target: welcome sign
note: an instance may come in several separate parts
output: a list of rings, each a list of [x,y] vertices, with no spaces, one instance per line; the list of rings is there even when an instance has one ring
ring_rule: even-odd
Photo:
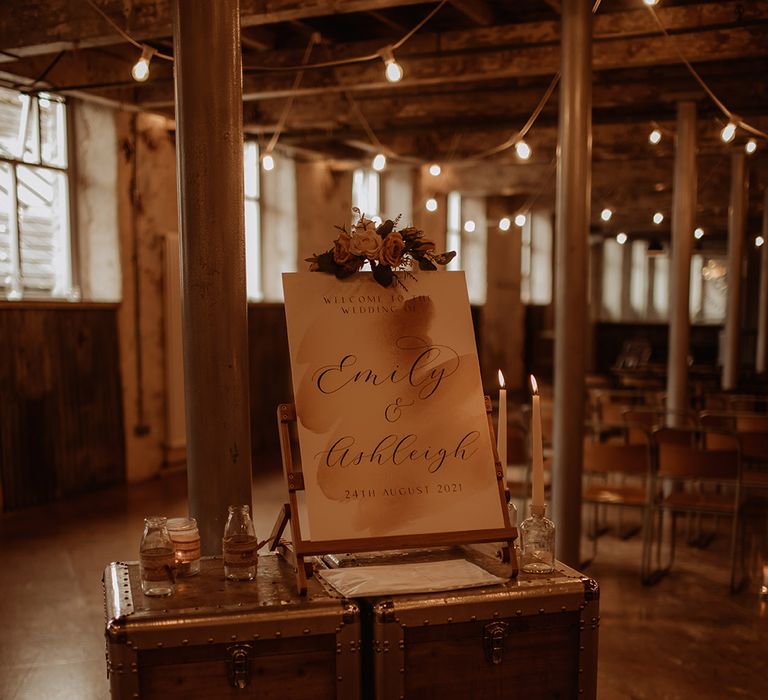
[[[492,529],[504,527],[464,275],[460,272],[422,272],[406,281],[408,289],[382,288],[369,273],[359,273],[341,281],[330,275],[311,272],[283,274],[283,281],[300,449],[304,476],[307,521],[312,541]]]

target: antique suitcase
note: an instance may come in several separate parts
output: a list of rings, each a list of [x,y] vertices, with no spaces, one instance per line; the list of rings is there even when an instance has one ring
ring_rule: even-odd
[[[175,596],[167,598],[147,598],[141,591],[138,563],[113,563],[106,568],[104,576],[106,615],[107,666],[112,698],[154,699],[277,698],[294,700],[336,698],[352,700],[360,697],[360,617],[356,603],[328,595],[315,579],[311,580],[306,598],[296,595],[294,572],[277,555],[260,556],[255,582],[224,582],[221,558],[204,558],[199,576],[178,579]]]
[[[364,641],[364,697],[380,700],[418,699],[497,700],[512,698],[539,700],[561,698],[596,698],[599,590],[595,581],[558,562],[552,575],[522,573],[500,586],[439,593],[404,595],[361,601],[364,639],[373,640],[370,649]],[[380,556],[330,556],[325,563],[343,566],[384,563]],[[486,558],[479,562],[492,573],[503,575],[503,565]],[[427,560],[422,553],[400,554],[399,560]],[[458,556],[456,551],[433,552],[432,557]]]

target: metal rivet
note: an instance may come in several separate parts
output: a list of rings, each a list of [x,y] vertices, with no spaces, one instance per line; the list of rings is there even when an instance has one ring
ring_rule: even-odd
[[[237,635],[233,634],[232,636],[231,634],[231,640],[234,641],[237,639]]]
[[[275,637],[281,637],[282,635],[283,634],[279,631],[278,631],[276,632],[275,633]]]
[[[337,675],[337,681],[341,682],[343,680],[343,676],[339,675],[338,677]]]
[[[499,617],[499,612],[494,612],[493,615],[494,619],[495,618]]]
[[[189,640],[187,639],[183,639],[182,642],[183,645],[187,645],[189,644]]]
[[[260,635],[258,634],[260,633],[254,633],[253,636],[254,639],[258,639]]]
[[[470,621],[475,621],[477,620],[477,616],[474,615],[470,617]]]
[[[405,668],[400,668],[399,671],[402,674],[406,673],[405,672]]]
[[[522,616],[523,612],[521,609],[517,609],[519,610],[516,610],[516,615],[518,616]]]
[[[157,642],[157,647],[163,647],[163,642]]]
[[[452,617],[448,617],[450,618],[447,618],[447,622],[450,623],[454,622]]]
[[[309,628],[305,628],[304,630],[303,628],[303,634],[310,634],[310,630]]]
[[[566,606],[562,606],[561,609],[561,611],[565,612],[567,609],[567,607]]]
[[[545,612],[544,608],[540,608],[539,611],[540,614],[543,614]]]
[[[429,625],[429,621],[430,620],[426,619],[423,621],[423,625],[425,626]]]
[[[208,640],[207,640],[209,644],[211,644],[215,641],[214,640],[213,638],[208,638]]]

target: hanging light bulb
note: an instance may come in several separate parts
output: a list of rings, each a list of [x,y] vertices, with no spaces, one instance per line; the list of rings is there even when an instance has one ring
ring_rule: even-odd
[[[383,171],[386,166],[386,157],[383,153],[379,153],[372,159],[372,168],[378,172]]]
[[[602,220],[606,222],[608,222],[611,218],[613,214],[613,212],[609,207],[608,209],[607,207],[602,210],[600,215]]]
[[[133,79],[139,82],[143,82],[147,80],[149,76],[150,68],[149,68],[151,59],[155,52],[154,48],[143,44],[141,56],[134,65],[131,72]]]
[[[521,139],[515,145],[515,149],[517,157],[522,160],[528,160],[532,153],[531,149],[525,141]]]
[[[381,51],[381,55],[385,63],[385,75],[387,80],[393,83],[398,82],[403,78],[404,72],[402,67],[394,58],[392,47],[387,47]]]
[[[426,200],[425,206],[428,212],[433,212],[437,211],[438,207],[438,201],[434,198],[430,198]]]
[[[659,3],[657,2],[660,0],[643,0],[644,4],[650,7],[650,6],[654,6]]]
[[[721,131],[721,138],[723,142],[728,143],[732,141],[735,135],[736,131],[736,125],[730,121]]]
[[[429,166],[429,171],[428,169],[429,174],[436,177],[440,175],[442,171],[440,165],[436,163],[434,163]]]
[[[476,230],[476,225],[474,221],[472,220],[468,220],[464,223],[463,228],[463,230],[467,233],[472,233]]]
[[[265,171],[272,171],[275,166],[275,162],[273,157],[269,152],[263,156],[262,161],[262,166]]]
[[[515,225],[521,228],[525,225],[527,219],[525,214],[520,213],[516,215],[514,221]]]
[[[505,232],[509,230],[511,226],[511,222],[508,217],[504,217],[500,219],[498,226],[500,230]]]
[[[757,147],[757,143],[755,139],[750,138],[745,145],[745,152],[751,155],[756,151]]]
[[[652,218],[654,224],[658,225],[662,223],[664,219],[664,215],[660,212],[655,212]]]
[[[616,242],[620,245],[624,245],[627,241],[628,238],[626,233],[622,232],[619,232],[616,236]]]
[[[694,236],[696,240],[700,240],[704,235],[704,231],[702,227],[697,227],[694,231]]]
[[[654,128],[650,133],[648,138],[650,143],[656,145],[661,141],[662,137],[662,133],[658,128]]]

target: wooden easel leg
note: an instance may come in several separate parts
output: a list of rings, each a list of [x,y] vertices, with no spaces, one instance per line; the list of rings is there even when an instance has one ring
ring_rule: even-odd
[[[509,578],[516,578],[519,572],[516,552],[514,546],[514,540],[509,540],[502,546],[502,559],[505,563],[509,563],[512,568],[512,572]]]
[[[301,597],[307,594],[307,581],[304,558],[300,555],[295,555],[295,562],[296,566],[295,570],[298,593]]]
[[[269,538],[269,548],[271,552],[277,550],[284,531],[290,519],[290,504],[283,504]]]

